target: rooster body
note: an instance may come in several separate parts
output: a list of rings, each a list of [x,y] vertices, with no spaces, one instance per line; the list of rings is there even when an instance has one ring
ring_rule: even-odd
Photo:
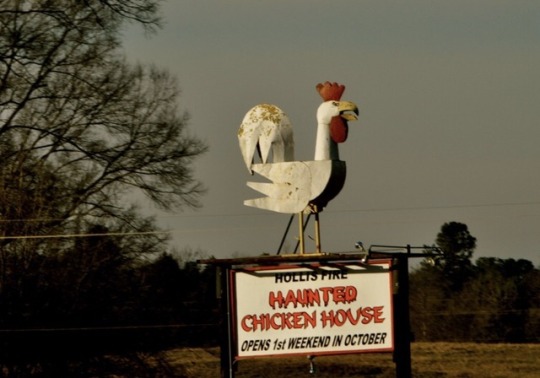
[[[293,214],[309,210],[315,212],[321,211],[341,190],[344,184],[346,175],[346,163],[340,160],[337,144],[344,141],[347,136],[347,120],[356,120],[356,116],[350,113],[359,114],[356,105],[347,101],[339,101],[345,87],[329,82],[316,86],[324,101],[317,110],[317,135],[314,161],[295,161],[293,133],[290,121],[284,112],[276,106],[265,104],[257,105],[245,115],[238,133],[239,143],[244,161],[252,174],[256,173],[266,178],[269,182],[247,182],[249,187],[265,195],[264,197],[243,201],[245,205],[277,212]],[[255,163],[257,154],[261,162]]]
[[[248,182],[248,186],[267,196],[261,198],[246,200],[244,205],[282,213],[298,213],[304,211],[310,204],[322,210],[330,200],[334,198],[341,190],[345,181],[346,171],[346,166],[344,161],[320,160],[322,161],[299,161],[252,165],[253,171],[270,180],[272,183]]]

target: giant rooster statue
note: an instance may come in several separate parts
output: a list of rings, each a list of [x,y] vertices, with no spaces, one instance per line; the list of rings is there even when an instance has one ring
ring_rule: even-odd
[[[316,252],[321,253],[319,222],[318,214],[341,190],[345,182],[346,172],[345,162],[339,159],[338,143],[346,141],[348,130],[347,121],[357,120],[358,108],[354,103],[340,100],[346,86],[327,82],[316,87],[323,100],[317,111],[317,134],[314,161],[294,161],[294,145],[292,128],[288,118],[284,112],[274,105],[262,104],[255,106],[245,115],[238,132],[239,143],[243,158],[252,175],[254,171],[271,182],[247,182],[248,186],[266,196],[244,201],[245,205],[282,213],[299,214],[301,253],[304,253],[303,230],[303,216],[304,212],[315,214],[316,220]],[[257,154],[261,163],[254,163]]]

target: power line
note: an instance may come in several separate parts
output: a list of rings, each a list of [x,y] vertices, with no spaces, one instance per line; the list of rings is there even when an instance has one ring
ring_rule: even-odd
[[[0,334],[5,333],[15,333],[44,332],[42,333],[51,332],[64,332],[87,331],[104,331],[127,330],[135,330],[166,329],[176,329],[202,327],[214,327],[220,325],[217,323],[201,323],[199,324],[173,324],[143,325],[121,326],[106,326],[84,327],[72,327],[50,328],[24,328],[0,329]]]
[[[414,211],[433,210],[478,208],[495,207],[522,206],[535,206],[540,205],[540,202],[514,202],[481,204],[458,205],[436,206],[400,207],[360,209],[327,210],[327,213],[343,213],[366,212]],[[88,233],[62,234],[48,235],[26,235],[0,236],[0,240],[42,239],[65,238],[101,237],[110,236],[135,236],[148,235],[173,234],[182,230],[173,229],[164,231],[128,232]],[[163,215],[155,216],[159,218],[176,218],[180,217],[187,218],[201,218],[224,217],[237,217],[268,216],[267,212],[261,212],[255,214],[237,213],[219,214],[221,213],[207,214],[192,214],[188,215],[184,214]],[[35,218],[33,219],[6,219],[0,220],[0,223],[5,222],[29,222],[50,221],[57,220],[52,218]]]
[[[347,209],[335,211],[328,211],[331,212],[373,212],[396,211],[403,211],[434,210],[454,209],[465,208],[475,208],[498,207],[521,206],[533,206],[540,205],[540,202],[509,202],[505,203],[476,204],[462,205],[454,205],[432,206],[404,207],[385,208],[363,209]]]
[[[8,240],[31,239],[40,239],[63,238],[72,238],[93,237],[116,236],[132,236],[145,235],[166,234],[170,234],[172,231],[148,231],[146,232],[113,232],[105,233],[69,234],[42,235],[28,235],[6,236],[0,236],[0,240]]]
[[[362,209],[357,208],[343,209],[338,210],[333,208],[325,209],[325,213],[353,213],[357,212],[361,213],[366,212],[379,212],[402,211],[413,211],[434,210],[457,209],[499,207],[522,206],[536,206],[540,205],[540,202],[532,201],[530,202],[510,202],[498,203],[454,205],[428,206],[402,207],[374,208],[366,208]],[[259,212],[257,213],[226,213],[188,214],[171,214],[169,215],[163,214],[155,216],[158,218],[199,218],[222,217],[243,217],[268,216],[269,212]]]
[[[401,211],[412,211],[433,210],[478,208],[497,207],[522,206],[536,206],[540,205],[540,202],[534,201],[529,202],[505,202],[497,203],[475,204],[460,204],[452,205],[430,206],[395,207],[382,208],[346,209],[337,210],[335,209],[327,209],[325,213],[343,213],[366,212],[378,212]],[[232,213],[184,214],[166,214],[154,215],[158,218],[176,218],[180,217],[189,218],[229,217],[251,217],[268,215],[268,212],[259,212],[257,213]],[[46,218],[28,218],[24,219],[0,219],[0,223],[19,222],[41,222],[65,220],[66,219]]]

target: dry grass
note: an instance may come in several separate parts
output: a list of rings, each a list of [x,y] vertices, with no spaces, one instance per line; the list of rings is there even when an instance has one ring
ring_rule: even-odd
[[[487,344],[465,343],[413,343],[412,348],[413,377],[457,377],[461,378],[474,377],[510,377],[531,378],[540,376],[540,344]],[[252,359],[240,361],[236,374],[238,378],[258,377],[262,378],[329,377],[395,377],[395,368],[391,353],[379,354],[361,354],[341,356],[322,356],[315,359],[316,373],[311,375],[309,361],[306,357]],[[177,377],[196,378],[214,378],[220,376],[219,348],[204,349],[187,348],[167,351],[164,357]]]

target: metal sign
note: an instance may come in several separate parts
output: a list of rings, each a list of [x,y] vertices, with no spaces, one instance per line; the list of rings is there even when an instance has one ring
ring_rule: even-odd
[[[236,359],[255,357],[283,355],[319,355],[330,354],[392,351],[394,347],[392,296],[392,275],[390,270],[391,260],[371,262],[367,264],[339,264],[327,265],[313,264],[235,269],[231,270],[232,310],[231,323]]]

